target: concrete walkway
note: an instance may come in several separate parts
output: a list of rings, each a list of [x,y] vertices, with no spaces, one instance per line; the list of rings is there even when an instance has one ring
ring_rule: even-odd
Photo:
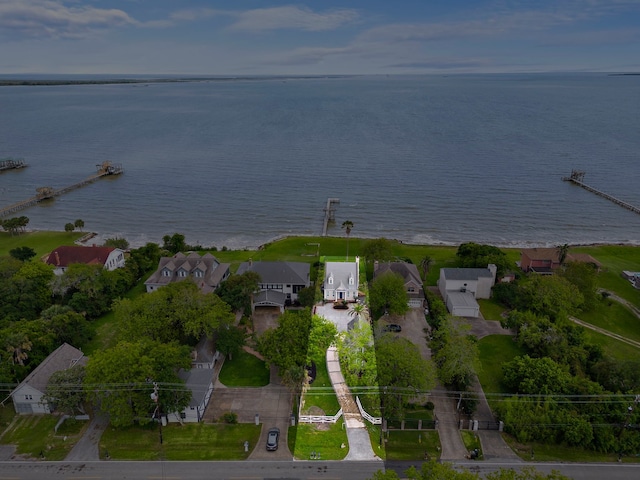
[[[349,445],[349,452],[344,460],[352,461],[368,461],[380,459],[374,453],[366,426],[357,406],[341,372],[337,349],[332,346],[327,350],[326,359],[327,367],[330,379],[343,413]]]

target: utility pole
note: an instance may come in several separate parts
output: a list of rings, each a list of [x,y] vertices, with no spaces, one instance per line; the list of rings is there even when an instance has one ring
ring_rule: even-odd
[[[152,394],[150,395],[152,399],[156,404],[156,407],[154,411],[154,416],[153,414],[154,420],[157,416],[159,423],[159,440],[161,445],[163,443],[162,428],[162,422],[160,405],[159,398],[159,387],[157,382],[153,382],[154,390]]]

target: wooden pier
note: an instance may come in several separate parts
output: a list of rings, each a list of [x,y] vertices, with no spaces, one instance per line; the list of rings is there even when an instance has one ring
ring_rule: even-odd
[[[323,225],[322,236],[327,236],[327,233],[329,222],[335,221],[335,215],[336,207],[340,202],[338,198],[328,198],[326,206],[323,211],[325,212]]]
[[[562,178],[563,181],[568,181],[583,188],[616,204],[636,213],[640,214],[640,208],[619,199],[612,195],[608,194],[588,185],[583,182],[585,172],[572,169],[571,176]]]
[[[97,173],[81,181],[60,189],[55,189],[51,187],[41,187],[36,189],[37,194],[23,201],[16,203],[4,208],[0,209],[0,218],[14,213],[32,206],[44,200],[56,197],[94,182],[99,179],[106,176],[117,175],[123,173],[123,167],[119,164],[113,164],[107,161],[97,165]]]
[[[24,168],[28,166],[24,161],[24,159],[6,158],[0,160],[0,172],[7,170],[18,169]]]

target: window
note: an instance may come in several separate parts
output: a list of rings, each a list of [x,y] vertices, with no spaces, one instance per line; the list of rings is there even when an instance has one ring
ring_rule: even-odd
[[[194,272],[194,276],[198,278],[202,278],[203,276],[203,272],[200,270],[195,270]]]
[[[350,274],[349,280],[349,284],[352,285],[354,284],[354,277],[351,275]]]
[[[328,279],[328,284],[332,285],[333,283],[333,278],[331,275]]]
[[[25,395],[25,400],[33,400],[33,399],[32,395],[28,394],[30,395]]]
[[[186,414],[185,412],[181,412],[180,415],[181,419],[186,419]]]
[[[181,269],[178,273],[179,276],[183,278],[187,276],[187,272],[185,270]]]
[[[171,272],[167,269],[163,269],[162,274],[165,277],[167,277],[171,276]]]

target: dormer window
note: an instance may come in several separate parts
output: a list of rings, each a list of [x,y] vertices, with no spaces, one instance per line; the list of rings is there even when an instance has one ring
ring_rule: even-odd
[[[162,274],[162,276],[167,277],[171,276],[171,272],[167,269],[163,269]]]
[[[183,278],[187,276],[187,272],[184,269],[180,269],[178,272],[178,276]]]
[[[203,272],[200,270],[195,270],[194,273],[194,277],[198,278],[202,278],[203,276]]]
[[[349,283],[350,285],[354,285],[354,279],[353,275],[350,275],[349,278]]]
[[[331,274],[328,278],[328,284],[331,285],[333,284],[333,277]]]

